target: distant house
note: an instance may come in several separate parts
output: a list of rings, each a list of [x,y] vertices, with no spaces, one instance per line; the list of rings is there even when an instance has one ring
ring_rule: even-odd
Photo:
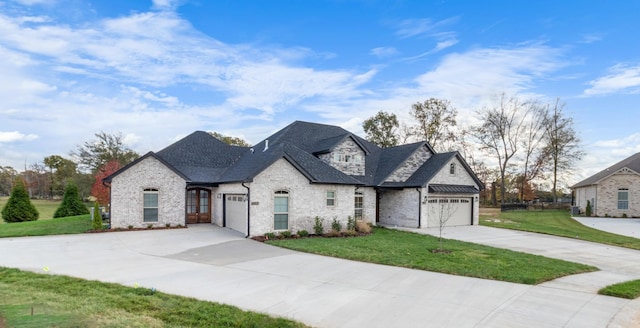
[[[587,201],[591,202],[592,214],[598,216],[609,216],[620,217],[625,215],[631,217],[640,217],[640,153],[637,153],[621,161],[572,186],[575,193],[576,206],[578,206],[583,213],[586,209]]]
[[[269,232],[306,230],[312,232],[315,216],[323,218],[325,230],[334,218],[340,221],[344,227],[349,217],[370,222],[409,227],[438,227],[441,210],[447,208],[447,225],[469,225],[478,223],[478,193],[484,187],[458,152],[436,153],[426,141],[383,149],[337,126],[296,121],[251,148],[227,145],[205,132],[197,131],[158,152],[149,152],[105,179],[111,189],[111,218],[112,228],[138,227],[211,223],[236,230],[248,236],[260,235]]]

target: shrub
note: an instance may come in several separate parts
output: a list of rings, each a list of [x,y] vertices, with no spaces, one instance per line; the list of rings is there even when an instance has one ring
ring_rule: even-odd
[[[93,230],[102,230],[102,218],[99,205],[97,201],[94,204],[93,210],[94,208],[93,213],[92,226]]]
[[[274,239],[276,239],[276,237],[275,233],[271,232],[267,233],[264,234],[266,235],[264,235],[267,240]]]
[[[591,217],[592,215],[592,208],[591,203],[588,199],[585,211],[585,215],[588,217]]]
[[[132,225],[128,225],[128,229],[130,229],[130,230],[134,228],[134,226]]]
[[[359,233],[354,230],[345,230],[347,231],[343,232],[343,235],[347,237],[354,237],[358,235],[358,234]]]
[[[292,236],[292,235],[291,231],[288,230],[280,232],[280,235],[285,238],[291,238]]]
[[[338,218],[334,218],[331,225],[333,231],[334,230],[340,232],[342,229],[342,224],[336,219]]]
[[[308,236],[309,234],[310,233],[306,230],[299,230],[297,234],[301,237],[303,237],[303,238]]]
[[[24,182],[19,176],[14,182],[10,197],[8,201],[1,212],[3,220],[8,223],[15,222],[34,221],[38,219],[39,215],[38,211],[31,202]]]
[[[78,215],[89,214],[89,210],[87,208],[82,202],[79,196],[78,192],[78,188],[73,180],[69,180],[66,187],[62,202],[55,212],[53,217],[56,218],[74,216]]]
[[[369,224],[361,220],[357,220],[356,223],[356,231],[360,232],[361,233],[367,233],[365,234],[371,233],[372,228],[371,227]]]
[[[313,225],[314,233],[317,235],[322,235],[324,232],[323,223],[323,219],[317,216],[316,216],[314,220],[314,227]]]
[[[622,218],[628,218],[627,214],[625,213],[623,213],[622,216]]]
[[[342,236],[341,232],[334,229],[333,229],[327,233],[326,236],[329,237],[340,237]]]
[[[167,223],[165,224],[166,228],[170,228],[171,226],[171,224],[169,223]]]
[[[355,231],[356,229],[355,219],[350,216],[348,216],[347,223],[347,230],[350,231]]]

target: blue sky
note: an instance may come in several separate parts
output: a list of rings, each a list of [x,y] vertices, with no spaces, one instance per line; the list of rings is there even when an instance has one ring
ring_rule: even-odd
[[[362,135],[361,122],[381,110],[393,112],[408,124],[410,104],[433,97],[449,99],[459,112],[459,123],[463,128],[477,122],[475,112],[500,93],[552,102],[558,97],[566,103],[565,112],[573,117],[587,156],[576,164],[576,175],[567,182],[572,183],[622,159],[640,151],[640,44],[638,40],[640,1],[618,1],[614,5],[601,1],[305,1],[134,1],[18,0],[0,2],[0,165],[21,169],[52,154],[67,156],[79,144],[94,139],[94,132],[122,132],[128,145],[140,153],[160,149],[195,130],[212,130],[257,142],[296,119],[339,125]]]

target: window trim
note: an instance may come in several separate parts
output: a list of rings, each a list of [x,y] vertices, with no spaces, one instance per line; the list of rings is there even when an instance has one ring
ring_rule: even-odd
[[[629,192],[628,188],[619,188],[617,191],[617,209],[620,210],[628,210],[629,208]],[[626,199],[622,200],[620,196],[622,194],[626,195]]]
[[[325,193],[325,205],[328,207],[335,207],[336,205],[336,191],[334,190],[327,190]],[[330,192],[333,195],[329,196]],[[331,200],[331,205],[330,203]]]
[[[449,173],[452,175],[455,175],[456,171],[456,164],[454,163],[450,163]]]
[[[364,193],[360,191],[355,191],[354,196],[354,220],[363,219],[364,217]],[[360,207],[357,207],[358,203],[358,198],[360,198]],[[358,216],[358,212],[360,213]]]
[[[143,207],[142,215],[143,213],[142,218],[144,223],[150,223],[159,222],[159,190],[156,188],[145,188],[143,191],[143,197],[142,202],[143,200],[142,209]],[[155,195],[155,203],[156,201],[155,207],[150,206],[146,206],[145,201],[145,196],[148,195]],[[147,220],[146,215],[147,209],[155,209],[156,213],[155,218],[155,220]]]
[[[273,206],[273,230],[289,230],[290,204],[290,195],[288,190],[281,189],[274,191],[273,196],[274,201]],[[286,212],[276,212],[276,198],[286,198],[287,201],[286,206],[287,204]],[[276,228],[276,215],[286,215],[286,228]]]

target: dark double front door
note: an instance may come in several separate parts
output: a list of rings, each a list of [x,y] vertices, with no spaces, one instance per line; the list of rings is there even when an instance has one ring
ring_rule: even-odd
[[[193,188],[187,190],[186,219],[187,224],[204,223],[211,223],[211,194],[209,190],[201,188]]]

